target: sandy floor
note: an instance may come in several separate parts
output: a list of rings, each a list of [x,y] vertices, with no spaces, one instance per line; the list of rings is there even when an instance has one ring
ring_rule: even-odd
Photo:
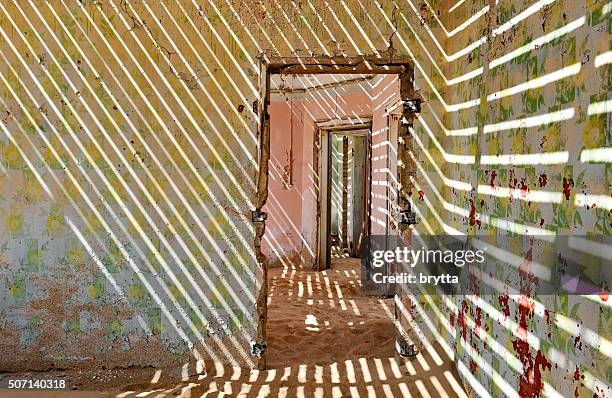
[[[333,259],[333,269],[319,273],[304,269],[273,269],[268,273],[270,282],[267,335],[269,346],[267,354],[268,365],[272,367],[306,364],[328,365],[334,362],[364,358],[386,358],[394,356],[394,345],[395,335],[392,321],[393,305],[392,299],[379,299],[366,297],[361,294],[359,266],[359,261],[351,259]]]
[[[131,397],[140,396],[163,397],[167,396],[198,397],[203,396],[336,397],[354,396],[365,397],[465,397],[451,361],[443,355],[444,351],[434,346],[443,361],[437,363],[426,353],[406,362],[394,356],[394,329],[392,321],[393,305],[392,299],[380,299],[362,296],[360,288],[359,260],[334,259],[333,269],[320,273],[300,268],[276,268],[269,271],[270,288],[267,331],[268,349],[267,353],[268,369],[264,371],[253,371],[212,364],[207,365],[207,374],[180,380],[170,380],[152,369],[130,369],[119,372],[99,371],[92,373],[61,372],[66,379],[80,390],[61,393],[20,392],[8,394],[8,390],[0,390],[0,397],[93,397],[110,396]],[[108,391],[113,386],[114,392],[102,393],[82,390]]]

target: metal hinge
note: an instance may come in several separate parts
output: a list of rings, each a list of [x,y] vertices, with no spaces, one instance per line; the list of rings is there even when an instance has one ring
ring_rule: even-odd
[[[403,107],[404,112],[409,113],[420,113],[421,111],[421,99],[411,99],[409,100],[404,100],[403,105],[404,109]]]
[[[416,225],[417,223],[416,217],[416,213],[410,210],[406,210],[398,213],[398,224],[403,225]]]
[[[261,357],[266,350],[267,347],[266,342],[259,342],[252,341],[251,344],[251,354],[255,356]]]
[[[407,342],[409,341],[397,339],[396,342],[396,350],[399,355],[403,357],[413,357],[417,355],[418,353],[414,346],[414,344]]]
[[[257,209],[252,211],[252,221],[255,222],[265,222],[265,221],[267,218],[267,213],[260,211],[262,210]]]

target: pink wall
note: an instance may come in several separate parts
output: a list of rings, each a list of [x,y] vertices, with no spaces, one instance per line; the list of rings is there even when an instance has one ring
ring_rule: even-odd
[[[373,171],[372,233],[385,233],[386,214],[380,211],[386,207],[386,146],[387,136],[385,108],[399,98],[399,84],[396,76],[388,75],[381,80],[377,79],[324,90],[309,91],[303,94],[293,94],[286,96],[272,95],[269,110],[271,121],[271,154],[269,194],[268,201],[264,209],[268,214],[263,250],[271,264],[281,264],[288,261],[297,261],[299,256],[305,265],[310,265],[314,262],[316,235],[316,189],[314,185],[313,148],[316,121],[359,116],[372,117],[373,147],[372,167]],[[293,166],[294,186],[288,190],[284,187],[282,179],[283,169],[287,164],[287,153],[292,145],[293,149]],[[289,139],[291,122],[293,126],[293,141]]]
[[[264,211],[268,213],[263,250],[271,264],[292,259],[300,254],[302,247],[301,231],[302,175],[304,170],[302,145],[303,125],[302,120],[303,106],[301,101],[272,101],[269,107],[269,111],[271,118],[271,140],[270,144],[271,154],[269,168],[269,195]],[[292,172],[292,186],[287,186],[283,177],[286,172],[286,168],[290,167],[289,152],[292,152],[293,165]]]

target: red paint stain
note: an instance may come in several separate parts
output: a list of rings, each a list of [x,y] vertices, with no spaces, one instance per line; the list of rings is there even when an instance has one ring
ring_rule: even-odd
[[[593,394],[593,398],[600,398],[600,393],[601,395],[601,397],[605,397],[603,388],[600,389],[599,386],[595,386],[596,390],[596,393]]]
[[[580,378],[580,373],[579,368],[577,365],[573,377],[575,381],[578,381]]]
[[[477,307],[476,310],[475,329],[474,328],[473,332],[476,336],[476,337],[480,339],[480,330],[482,323],[482,309],[479,307]]]
[[[574,339],[574,347],[580,350],[582,350],[582,347],[581,336],[576,336]]]
[[[470,199],[470,225],[474,225],[476,222],[476,206],[474,206],[474,200],[472,199]]]
[[[520,296],[518,305],[517,320],[519,325],[517,331],[519,338],[512,341],[512,346],[517,353],[523,366],[523,373],[520,377],[519,394],[520,398],[539,398],[543,389],[542,376],[542,370],[551,369],[552,365],[542,353],[539,349],[534,357],[530,350],[530,346],[527,340],[528,327],[527,320],[533,318],[535,306],[534,300],[530,297],[532,284],[538,284],[538,279],[533,273],[529,272],[529,267],[533,259],[532,249],[530,248],[525,256],[525,262],[519,266],[519,270],[521,283],[520,290]]]
[[[528,296],[521,294],[519,300],[518,310],[519,324],[517,329],[517,333],[521,336],[526,338],[527,334],[527,319],[532,318],[534,313],[535,305],[534,301]]]
[[[551,369],[552,365],[543,355],[540,350],[538,350],[534,359],[533,356],[529,349],[529,345],[526,339],[517,339],[512,342],[513,347],[519,355],[519,359],[523,365],[523,373],[520,377],[519,392],[519,396],[522,398],[540,398],[542,390],[544,386],[542,380],[542,370]]]
[[[475,223],[475,216],[476,210],[473,199],[469,199],[470,206],[469,223],[470,225],[474,225]]]
[[[421,190],[418,191],[419,196],[419,200],[423,201],[424,199],[425,192]]]
[[[481,226],[481,221],[478,219],[476,219],[476,210],[475,206],[474,201],[473,199],[469,199],[470,207],[469,221],[469,225],[478,225],[479,230]]]
[[[526,183],[526,178],[522,178],[520,182],[520,188],[522,197],[525,198],[527,194],[528,190],[528,187]]]
[[[478,368],[478,366],[474,360],[471,360],[470,363],[470,371],[473,373],[475,373]]]
[[[541,187],[545,187],[547,184],[547,175],[545,174],[540,174],[539,179],[539,186]]]
[[[502,308],[502,312],[503,312],[506,318],[509,317],[510,313],[509,304],[509,296],[510,295],[506,294],[498,297],[498,301],[500,304]]]
[[[450,323],[451,327],[454,327],[455,323],[455,315],[453,312],[450,316]]]
[[[465,316],[469,309],[468,310],[468,305],[466,300],[462,300],[461,307],[458,313],[457,324],[460,329],[460,334],[461,338],[465,341],[467,334],[467,329]]]
[[[600,293],[599,292],[599,297],[601,301],[606,302],[608,301],[609,297],[609,292],[606,290],[605,290]]]
[[[495,182],[494,182],[497,175],[496,171],[492,169],[490,179],[490,184],[492,188],[495,187]]]
[[[563,193],[567,201],[568,200],[570,199],[571,189],[574,185],[574,183],[572,179],[567,179],[565,176],[563,179]]]

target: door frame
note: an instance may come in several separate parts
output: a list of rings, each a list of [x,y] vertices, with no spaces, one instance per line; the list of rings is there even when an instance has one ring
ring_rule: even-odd
[[[315,221],[316,239],[315,246],[317,251],[313,268],[318,271],[329,269],[331,264],[331,254],[329,240],[329,232],[331,228],[331,197],[329,187],[331,187],[331,148],[332,134],[341,132],[349,136],[351,131],[364,135],[362,131],[367,130],[366,139],[366,154],[368,166],[365,177],[370,185],[371,165],[370,157],[371,151],[371,130],[372,116],[352,116],[351,117],[320,120],[315,122],[316,129],[314,137],[313,154],[313,169],[318,171],[315,177],[315,184],[318,188],[316,192],[316,217]],[[368,194],[366,201],[366,211],[364,215],[365,224],[369,234],[369,219],[371,199]]]
[[[399,190],[397,176],[398,172],[397,161],[399,155],[397,141],[393,146],[390,140],[399,138],[399,130],[402,114],[402,101],[399,97],[390,101],[388,106],[385,109],[387,133],[390,141],[387,146],[386,155],[387,181],[386,179],[386,196],[388,199],[394,197],[395,199],[388,200],[386,209],[387,211],[385,230],[386,237],[385,242],[385,251],[389,246],[389,236],[392,232],[390,225],[391,222],[397,219],[397,195]],[[395,180],[391,179],[391,175],[395,175]],[[394,135],[391,134],[392,129],[394,129]],[[395,155],[391,152],[395,148]]]
[[[395,74],[399,76],[400,88],[400,97],[404,105],[402,116],[411,121],[415,118],[414,103],[420,103],[422,98],[414,86],[414,64],[411,56],[394,57],[392,52],[383,56],[378,54],[347,57],[343,56],[271,57],[263,52],[257,56],[259,66],[258,75],[258,92],[254,98],[252,110],[255,115],[255,122],[252,129],[256,130],[257,142],[256,154],[257,158],[257,167],[254,174],[255,188],[255,197],[252,218],[254,233],[254,253],[261,272],[261,284],[256,301],[256,323],[255,340],[251,342],[251,354],[255,356],[256,367],[264,370],[266,365],[265,354],[268,287],[267,273],[268,269],[266,258],[261,249],[261,244],[265,230],[266,215],[262,211],[268,197],[269,164],[270,156],[270,117],[268,111],[270,100],[270,79],[272,74],[298,75],[309,74]],[[397,199],[399,210],[409,210],[412,185],[407,170],[398,170],[398,182],[402,185]],[[407,150],[398,151],[398,158],[405,164],[413,162]],[[407,126],[399,133],[404,137],[409,137],[409,130]]]

